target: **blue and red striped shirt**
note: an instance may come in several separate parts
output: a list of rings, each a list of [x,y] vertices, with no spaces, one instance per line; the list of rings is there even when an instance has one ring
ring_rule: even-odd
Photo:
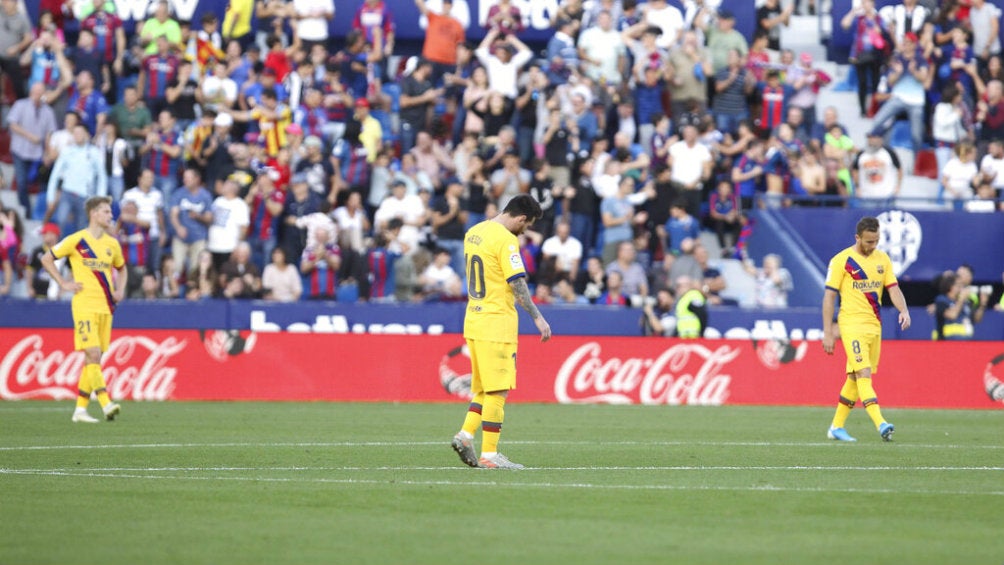
[[[157,53],[144,59],[142,66],[145,76],[145,92],[141,93],[148,101],[165,97],[167,87],[176,78],[179,61],[177,57],[173,55],[162,56]]]

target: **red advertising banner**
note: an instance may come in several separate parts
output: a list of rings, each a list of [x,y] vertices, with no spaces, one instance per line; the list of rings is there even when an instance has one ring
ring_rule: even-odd
[[[470,396],[470,365],[461,336],[339,335],[213,331],[126,330],[117,333],[102,363],[109,390],[114,398],[138,401],[203,400],[453,401]],[[844,353],[826,356],[819,342],[712,340],[693,341],[638,337],[558,337],[545,344],[530,336],[521,340],[518,358],[518,388],[512,399],[521,402],[699,405],[753,404],[766,405],[833,405],[844,377]],[[928,342],[887,340],[883,345],[882,362],[874,382],[884,405],[903,407],[994,409],[1004,407],[1004,344],[996,342]],[[83,360],[82,353],[72,351],[72,335],[68,329],[18,330],[0,328],[0,399],[73,399]]]

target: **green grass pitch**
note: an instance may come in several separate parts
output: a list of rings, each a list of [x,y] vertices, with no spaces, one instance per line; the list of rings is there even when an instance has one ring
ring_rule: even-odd
[[[464,404],[231,403],[126,403],[118,421],[94,425],[70,424],[71,403],[0,402],[0,564],[301,564],[498,563],[502,564],[681,563],[1002,563],[1004,548],[1004,411],[931,411],[884,409],[897,428],[894,443],[883,443],[861,409],[853,412],[847,429],[860,441],[843,445],[825,439],[831,408],[578,406],[520,404],[517,399],[508,405],[501,450],[528,470],[512,472],[464,468],[448,444],[464,415]]]

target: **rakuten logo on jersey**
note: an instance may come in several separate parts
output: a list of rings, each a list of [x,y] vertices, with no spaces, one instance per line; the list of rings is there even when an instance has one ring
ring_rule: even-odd
[[[560,403],[655,404],[678,405],[722,405],[728,397],[732,376],[723,372],[724,367],[739,356],[741,350],[725,345],[712,349],[698,343],[682,343],[669,348],[656,358],[603,358],[600,343],[588,342],[576,349],[561,366],[555,381],[554,395]]]
[[[124,336],[113,341],[103,357],[102,370],[110,395],[117,399],[162,401],[170,399],[178,369],[167,365],[171,358],[186,347],[187,341],[171,337],[158,341],[142,336]],[[76,398],[78,381],[85,359],[83,351],[65,352],[61,350],[44,351],[44,338],[34,333],[25,337],[11,348],[0,361],[0,398],[7,400],[42,398],[60,400]]]

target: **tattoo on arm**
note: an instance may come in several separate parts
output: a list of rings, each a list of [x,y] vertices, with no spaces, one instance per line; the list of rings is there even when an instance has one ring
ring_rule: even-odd
[[[509,282],[514,293],[516,300],[530,315],[534,319],[538,319],[541,315],[537,307],[533,302],[525,277],[521,277]]]

